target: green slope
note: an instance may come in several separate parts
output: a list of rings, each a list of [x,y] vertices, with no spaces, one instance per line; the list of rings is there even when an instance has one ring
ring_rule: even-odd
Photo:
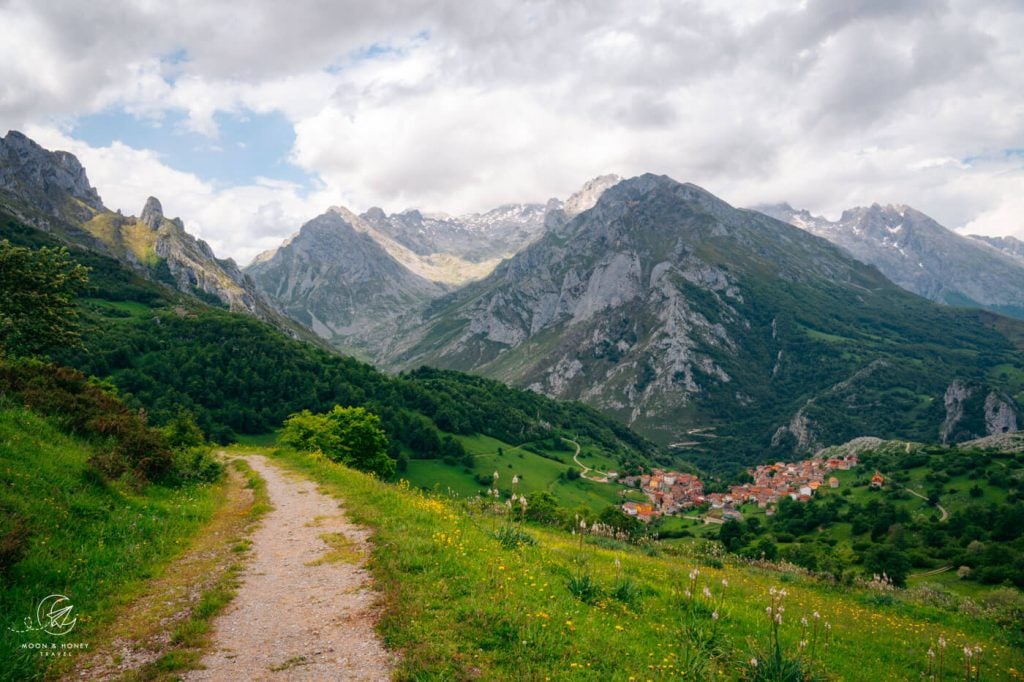
[[[23,645],[91,642],[90,637],[110,621],[115,607],[126,602],[140,582],[157,574],[166,563],[186,547],[188,539],[210,518],[219,503],[221,484],[149,485],[140,489],[127,482],[105,480],[90,462],[104,450],[99,444],[68,435],[59,423],[22,408],[5,396],[0,398],[0,612],[4,615],[0,627],[0,680],[32,680],[54,661]],[[64,637],[23,631],[24,618],[32,616],[37,602],[48,594],[64,594],[71,600],[78,621],[73,631]]]
[[[982,677],[1014,680],[1024,665],[1022,633],[1014,629],[1014,607],[975,601],[970,614],[960,611],[963,601],[934,602],[926,592],[880,592],[860,586],[836,586],[807,577],[791,567],[757,566],[702,550],[699,545],[635,547],[603,537],[573,535],[527,524],[518,528],[536,542],[514,549],[504,548],[490,530],[508,522],[473,505],[390,486],[322,459],[283,451],[278,460],[324,484],[331,493],[344,498],[354,520],[375,530],[371,569],[385,595],[380,629],[387,642],[402,651],[397,675],[402,679],[556,679],[561,680],[800,679],[804,676],[754,678],[749,660],[757,657],[762,668],[771,663],[765,655],[771,630],[765,614],[772,588],[786,588],[784,621],[779,630],[780,652],[787,661],[797,660],[818,679],[877,680],[917,680],[928,668],[927,650],[945,638],[944,673],[947,680],[964,673],[963,646],[981,646]],[[823,634],[825,620],[832,626],[828,647]],[[800,654],[799,640],[810,642]]]
[[[853,260],[830,243],[760,214],[736,209],[696,187],[663,177],[641,176],[606,191],[597,205],[501,265],[492,275],[434,302],[414,326],[393,362],[397,367],[421,363],[474,372],[567,399],[582,399],[662,444],[687,443],[677,453],[708,468],[734,469],[748,462],[803,454],[862,435],[936,441],[945,418],[944,393],[955,379],[974,387],[976,403],[992,391],[1007,401],[1014,387],[994,368],[1021,365],[1020,341],[1024,323],[983,312],[943,307],[900,289],[873,268]],[[962,440],[984,434],[982,405],[972,403],[951,433]],[[689,430],[707,429],[717,437],[690,438]]]
[[[396,456],[401,451],[414,458],[444,457],[445,435],[486,434],[513,444],[565,434],[613,455],[648,462],[658,449],[618,423],[581,404],[557,402],[536,394],[509,388],[497,382],[458,373],[423,369],[393,378],[361,362],[288,337],[266,323],[218,309],[137,276],[111,258],[76,248],[71,255],[89,267],[92,287],[82,302],[84,350],[59,352],[54,359],[99,377],[109,377],[131,404],[145,408],[151,421],[161,425],[184,408],[194,413],[201,427],[216,440],[229,441],[237,434],[262,434],[277,428],[289,414],[304,409],[325,411],[335,404],[366,406],[382,417]],[[0,215],[0,236],[21,244],[35,247],[57,243],[52,237]]]

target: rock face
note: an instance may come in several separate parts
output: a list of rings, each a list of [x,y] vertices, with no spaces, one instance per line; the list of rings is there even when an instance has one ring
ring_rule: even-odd
[[[10,131],[5,138],[0,139],[0,192],[54,217],[72,221],[88,219],[93,212],[104,210],[99,194],[89,183],[85,170],[74,155],[61,151],[48,151],[18,131]]]
[[[539,236],[543,230],[546,207],[540,204],[512,204],[502,206],[482,214],[471,214],[455,218],[441,215],[425,215],[416,210],[410,210],[388,216],[381,208],[372,208],[359,217],[367,224],[425,259],[437,259],[447,256],[477,264],[496,261],[513,255]]]
[[[105,208],[96,190],[90,185],[85,170],[73,154],[46,150],[20,133],[10,132],[0,143],[0,203],[27,222],[47,230],[65,241],[118,258],[140,273],[205,301],[269,321],[292,333],[295,327],[264,300],[233,261],[217,259],[208,244],[189,235],[180,219],[169,220],[164,215],[160,201],[153,197],[148,199],[138,219],[112,212]]]
[[[1024,264],[1024,242],[1012,236],[993,237],[989,236],[970,235],[969,238],[983,243],[996,249],[1002,253],[1016,259]]]
[[[400,320],[418,316],[435,299],[455,287],[487,276],[503,259],[515,255],[547,231],[563,226],[567,220],[566,206],[573,215],[583,206],[592,206],[603,191],[618,178],[605,175],[590,182],[565,202],[553,198],[545,204],[508,204],[486,212],[461,216],[428,215],[414,209],[389,215],[376,206],[359,215],[344,208],[334,208],[310,222],[278,248],[259,255],[246,269],[262,292],[291,317],[341,349],[375,361],[384,361],[393,351]],[[495,322],[491,333],[497,336],[517,333]]]
[[[1006,338],[968,314],[933,305],[896,287],[873,268],[860,263],[825,241],[756,212],[737,210],[698,187],[647,174],[621,182],[600,192],[595,204],[572,217],[559,205],[547,211],[548,231],[482,281],[474,282],[401,319],[399,340],[384,359],[395,370],[425,364],[478,372],[557,397],[582,400],[620,417],[646,435],[664,443],[682,443],[706,453],[740,457],[738,451],[792,453],[868,435],[936,440],[943,421],[942,398],[952,380],[979,381],[983,370],[959,360],[949,344],[986,349],[987,362],[1017,356]],[[909,361],[919,343],[935,345],[937,355],[917,365]],[[906,408],[897,408],[892,399],[905,389]],[[971,419],[981,419],[982,411],[970,408]]]
[[[995,435],[1018,432],[1017,413],[1008,401],[1001,399],[999,395],[991,391],[987,396],[984,404],[985,416],[986,435]]]
[[[937,302],[958,306],[979,307],[1024,319],[1024,261],[1012,257],[1013,243],[989,241],[983,238],[968,238],[954,233],[923,214],[907,206],[897,205],[861,207],[848,210],[835,222],[783,204],[758,207],[756,210],[799,227],[839,245],[856,258],[874,266],[899,286]]]
[[[163,213],[161,203],[154,197],[149,197],[138,220],[138,225],[152,231],[153,241],[153,252],[158,259],[153,269],[159,271],[166,267],[166,275],[178,290],[204,298],[209,302],[217,302],[234,312],[248,313],[260,319],[273,322],[279,320],[279,315],[260,295],[251,279],[245,276],[232,259],[218,259],[205,241],[197,239],[188,233],[179,219],[167,219]]]
[[[398,318],[445,292],[446,288],[413,272],[388,252],[380,242],[388,240],[376,232],[370,224],[346,209],[337,207],[306,223],[297,234],[270,256],[253,263],[247,271],[261,291],[276,301],[283,311],[338,347],[372,359],[387,351],[393,339]],[[402,248],[392,243],[392,251],[401,252]],[[405,258],[414,258],[406,251]]]

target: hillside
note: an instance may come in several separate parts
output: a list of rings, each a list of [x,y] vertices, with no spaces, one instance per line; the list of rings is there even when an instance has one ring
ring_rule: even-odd
[[[40,364],[0,360],[0,609],[9,619],[0,630],[0,680],[36,680],[46,667],[62,661],[42,658],[38,650],[21,646],[93,641],[99,629],[109,625],[117,607],[144,581],[159,574],[213,516],[223,500],[225,486],[219,465],[200,452],[171,454],[170,444],[158,433],[146,427],[136,413],[74,372]],[[46,594],[69,594],[73,608],[69,620],[76,620],[67,636],[44,633],[22,625],[33,620],[36,603]]]
[[[441,458],[447,453],[465,459],[465,450],[457,444],[448,446],[453,435],[485,434],[515,445],[566,434],[594,446],[616,459],[620,457],[646,462],[658,455],[657,448],[619,424],[580,404],[562,403],[528,392],[508,388],[500,383],[457,373],[425,370],[391,378],[366,364],[288,337],[267,323],[210,306],[141,277],[114,259],[86,250],[72,250],[72,257],[90,268],[91,289],[81,303],[84,349],[56,352],[55,359],[97,377],[108,377],[132,405],[145,408],[152,422],[163,425],[183,408],[194,414],[200,426],[212,439],[227,443],[240,434],[263,434],[279,427],[288,414],[305,409],[325,411],[335,404],[364,405],[381,416],[393,445],[392,456],[400,459]],[[50,235],[7,218],[1,234],[15,243],[34,248],[59,244]]]
[[[938,441],[942,432],[955,441],[987,433],[985,403],[1015,414],[1015,389],[1002,375],[1021,358],[1011,339],[1017,323],[935,305],[906,292],[822,239],[754,212],[738,210],[697,187],[646,174],[604,190],[597,202],[505,263],[485,279],[438,299],[421,315],[406,320],[405,334],[390,362],[396,368],[425,364],[475,372],[560,398],[583,400],[704,467],[727,468],[770,457],[787,457],[864,435]]]
[[[309,331],[286,318],[258,293],[254,285],[231,259],[218,259],[208,244],[188,233],[182,220],[165,218],[160,201],[150,196],[138,218],[107,210],[95,189],[89,183],[86,171],[71,153],[48,151],[20,133],[11,130],[5,138],[0,138],[0,207],[5,222],[30,226],[44,231],[61,242],[114,258],[146,279],[169,286],[208,303],[246,314],[271,323],[295,337],[315,338]]]
[[[979,307],[1019,318],[1024,317],[1024,264],[1014,254],[1015,240],[962,236],[951,231],[912,207],[899,205],[860,207],[846,210],[836,222],[795,209],[787,204],[754,207],[759,211],[833,242],[861,261],[875,266],[892,281],[902,287],[936,302],[965,307]]]
[[[1010,448],[981,449],[972,445],[949,448],[896,441],[877,443],[859,452],[860,466],[831,472],[837,486],[822,485],[808,502],[797,502],[786,498],[765,508],[752,501],[734,504],[740,518],[721,524],[722,510],[709,510],[708,515],[719,522],[703,526],[701,522],[668,517],[654,528],[664,537],[691,535],[721,540],[730,551],[753,558],[782,559],[805,568],[841,578],[866,570],[883,571],[900,586],[936,583],[953,592],[968,596],[983,594],[983,586],[1013,585],[1024,588],[1024,539],[1021,535],[1024,509],[1020,493],[1024,479],[1024,459]],[[842,446],[825,450],[820,456],[830,457],[847,450]],[[871,481],[877,473],[881,478],[877,485]]]
[[[418,316],[432,301],[459,286],[489,275],[503,258],[509,258],[537,239],[547,229],[555,229],[594,203],[602,190],[619,179],[614,175],[594,179],[564,202],[553,198],[545,204],[519,204],[502,206],[486,212],[461,216],[425,215],[415,209],[389,215],[376,206],[359,215],[343,207],[334,207],[303,225],[299,231],[273,250],[260,254],[245,270],[262,293],[290,317],[342,351],[378,363],[390,357],[403,318]]]
[[[840,590],[795,568],[727,557],[700,543],[634,546],[608,536],[612,532],[586,518],[586,530],[571,534],[509,517],[502,503],[428,495],[379,482],[316,457],[281,451],[273,460],[322,483],[333,495],[344,497],[353,520],[375,530],[369,565],[387,603],[380,629],[385,640],[403,651],[398,678],[623,680],[721,677],[725,679],[780,679],[776,661],[817,679],[917,679],[929,670],[928,650],[943,647],[943,669],[949,679],[965,669],[963,649],[967,645],[986,678],[1014,680],[1023,663],[1020,630],[1012,627],[1020,601],[977,601],[972,616],[962,612],[957,598],[937,599],[935,590],[896,592],[852,581]],[[764,608],[781,606],[781,626],[773,628]]]
[[[257,287],[289,316],[345,352],[373,360],[383,353],[394,337],[398,318],[447,291],[447,287],[427,278],[428,272],[418,273],[409,268],[416,255],[406,251],[401,261],[393,255],[403,249],[393,242],[390,249],[380,243],[385,239],[360,218],[341,208],[335,208],[306,223],[296,235],[272,254],[257,260],[245,270]]]

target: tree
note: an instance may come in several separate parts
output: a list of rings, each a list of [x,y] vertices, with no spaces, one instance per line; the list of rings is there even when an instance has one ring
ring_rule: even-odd
[[[174,417],[161,430],[168,443],[174,448],[185,448],[201,446],[205,444],[205,438],[203,432],[196,423],[193,414],[185,409],[181,408]]]
[[[0,242],[0,350],[15,356],[38,356],[56,348],[80,347],[74,298],[88,281],[88,269],[75,262],[64,248],[46,248],[34,249],[12,246],[6,239]]]
[[[735,552],[739,550],[743,544],[742,538],[743,534],[743,529],[740,523],[734,520],[728,520],[719,527],[719,539],[728,551]]]
[[[558,503],[554,495],[547,491],[538,491],[528,495],[528,505],[526,509],[526,518],[532,521],[544,523],[552,523],[557,517],[558,507]]]
[[[907,577],[911,567],[911,563],[907,554],[898,548],[888,544],[877,544],[868,551],[864,558],[865,569],[870,574],[880,575],[884,573],[896,587],[905,587]]]
[[[336,405],[328,413],[314,414],[307,410],[291,415],[286,421],[279,440],[286,445],[302,450],[321,452],[330,459],[363,471],[375,473],[386,478],[393,476],[396,469],[396,461],[387,455],[388,440],[381,426],[381,418],[361,407],[343,407]]]

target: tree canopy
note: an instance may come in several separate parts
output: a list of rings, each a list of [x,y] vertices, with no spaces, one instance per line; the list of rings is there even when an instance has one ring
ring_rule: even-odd
[[[35,249],[11,245],[9,241],[4,240],[0,242],[0,347],[5,353],[16,356],[39,356],[53,349],[80,345],[74,297],[88,282],[88,270],[73,260],[64,248],[45,248]]]
[[[328,413],[315,414],[307,410],[291,415],[286,421],[279,438],[280,442],[300,450],[318,451],[333,460],[363,471],[372,472],[386,478],[393,476],[396,468],[396,461],[387,455],[388,440],[381,426],[381,418],[361,407],[344,407],[335,405]]]

